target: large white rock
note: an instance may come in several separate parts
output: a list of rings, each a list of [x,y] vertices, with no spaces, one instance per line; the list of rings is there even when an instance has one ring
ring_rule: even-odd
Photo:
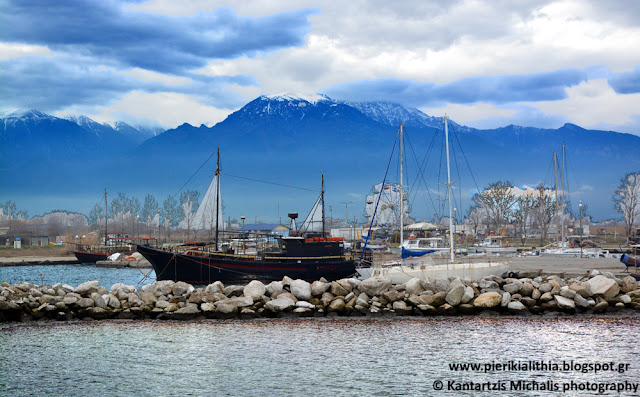
[[[160,280],[162,281],[157,281],[155,284],[155,291],[154,291],[156,296],[167,295],[171,294],[175,282],[171,280]]]
[[[516,312],[525,310],[527,308],[521,302],[517,301],[512,301],[507,304],[507,308],[512,311],[516,311]]]
[[[176,283],[175,283],[173,287],[172,288],[172,292],[174,296],[188,295],[189,294],[194,291],[195,288],[190,284],[180,281]]]
[[[556,301],[559,309],[575,309],[575,301],[572,299],[570,299],[560,295],[554,295],[554,298]]]
[[[307,308],[311,309],[315,309],[315,306],[309,302],[300,300],[301,301],[296,302],[295,305],[297,307]]]
[[[89,296],[93,293],[97,291],[99,283],[99,281],[87,281],[87,282],[80,284],[75,290],[75,292],[83,296]]]
[[[606,300],[614,297],[621,291],[616,281],[610,278],[606,277],[602,275],[598,275],[588,280],[588,288],[591,295],[602,295]]]
[[[456,306],[460,303],[463,296],[465,292],[466,286],[459,278],[455,278],[451,283],[449,287],[449,290],[445,298],[446,302],[452,306]]]
[[[296,279],[291,282],[290,285],[291,293],[299,300],[303,300],[307,301],[311,299],[312,295],[311,284],[304,280]]]
[[[365,280],[359,285],[358,289],[366,294],[371,297],[376,296],[380,296],[390,288],[392,284],[391,280],[387,278],[379,277],[372,277]]]
[[[418,295],[422,292],[424,291],[421,280],[417,278],[413,278],[408,281],[407,282],[405,288],[406,293],[410,295]]]
[[[266,293],[266,289],[265,285],[261,282],[257,280],[253,280],[244,287],[243,294],[246,297],[256,297],[258,298]]]
[[[266,291],[270,297],[273,297],[279,295],[283,290],[283,285],[281,281],[274,281],[266,285]]]
[[[280,312],[288,310],[294,308],[295,304],[293,300],[287,297],[280,297],[270,301],[265,304],[265,309],[272,312]]]
[[[210,284],[205,287],[205,293],[207,294],[224,293],[224,285],[221,281],[217,281],[211,284]]]
[[[311,286],[311,291],[313,296],[320,296],[331,288],[331,283],[329,283],[318,281],[314,281]]]
[[[469,286],[465,286],[465,291],[462,298],[460,303],[465,304],[471,301],[474,297],[475,296],[473,288]]]

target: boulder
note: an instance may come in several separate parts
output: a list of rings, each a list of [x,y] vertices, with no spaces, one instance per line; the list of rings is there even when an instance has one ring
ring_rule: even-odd
[[[129,293],[127,297],[127,301],[128,301],[130,306],[143,306],[144,304],[143,300],[135,293],[131,292],[133,293]]]
[[[567,298],[561,295],[555,295],[554,298],[557,303],[559,309],[575,309],[576,305],[575,301],[572,299]]]
[[[488,292],[479,295],[474,301],[474,306],[481,308],[491,308],[500,305],[502,299],[502,295],[496,292]]]
[[[252,297],[255,301],[260,297],[265,294],[267,290],[264,284],[257,280],[253,280],[246,285],[243,290],[243,295],[246,297]]]
[[[236,307],[246,307],[251,306],[253,305],[253,301],[252,297],[248,296],[243,296],[241,297],[234,297],[225,299],[215,302],[215,305],[218,309],[220,305],[232,305]]]
[[[94,302],[93,306],[101,308],[106,310],[108,306],[107,305],[107,304],[101,295],[96,292],[95,292],[91,294],[91,298]]]
[[[189,294],[195,289],[192,285],[181,281],[178,282],[173,285],[172,290],[172,294],[175,296],[180,296],[184,295]]]
[[[562,287],[560,292],[560,296],[570,299],[574,299],[574,298],[576,295],[577,294],[575,290],[568,288],[570,287],[564,286],[566,287]]]
[[[349,291],[343,287],[339,282],[333,281],[331,284],[330,292],[334,295],[337,296],[344,296],[348,295]]]
[[[238,297],[243,296],[244,292],[244,287],[235,285],[231,285],[224,288],[223,293],[226,296],[230,298],[231,297]]]
[[[329,312],[340,312],[344,311],[345,305],[345,304],[344,300],[340,297],[335,297],[330,303],[327,310]]]
[[[276,297],[281,293],[282,293],[284,287],[281,281],[274,281],[266,285],[266,293],[271,297]]]
[[[576,294],[573,299],[578,307],[587,308],[591,306],[588,300],[581,295],[580,294]]]
[[[390,302],[394,302],[400,300],[404,298],[404,293],[395,290],[391,290],[386,292],[382,295],[382,296]]]
[[[294,295],[291,293],[287,292],[283,292],[277,296],[277,298],[282,297],[287,297],[293,301],[294,301],[294,303],[298,301],[298,298]]]
[[[271,301],[267,302],[264,307],[266,311],[267,310],[271,312],[282,312],[291,309],[295,307],[295,303],[292,299],[283,296]]]
[[[510,293],[509,292],[504,292],[502,295],[501,307],[508,307],[508,305],[511,301],[512,297]]]
[[[527,282],[526,282],[521,285],[519,292],[522,296],[530,297],[535,289],[533,285]]]
[[[392,284],[390,279],[386,278],[378,277],[371,277],[361,282],[358,288],[360,291],[365,293],[369,296],[380,296],[390,288]]]
[[[217,309],[216,308],[214,304],[209,302],[204,302],[206,303],[202,303],[200,307],[203,312],[213,312]]]
[[[320,296],[324,293],[328,291],[331,287],[332,284],[330,283],[319,281],[314,281],[311,286],[311,292],[313,296]]]
[[[466,304],[472,300],[474,298],[475,294],[473,288],[470,286],[466,286],[465,289],[465,291],[461,299],[460,303],[462,304]]]
[[[491,279],[483,279],[478,282],[478,288],[483,289],[496,289],[500,288],[499,284],[495,281]]]
[[[449,290],[446,295],[445,300],[448,304],[452,306],[456,306],[460,304],[463,296],[467,287],[458,277],[452,281],[450,285]]]
[[[421,280],[417,278],[413,278],[407,282],[405,286],[405,292],[410,295],[417,295],[424,291],[424,289],[422,285]]]
[[[591,295],[599,295],[607,299],[613,298],[619,293],[620,289],[616,281],[610,278],[606,277],[602,275],[598,275],[588,280],[588,287]]]
[[[197,304],[188,304],[184,307],[179,309],[174,313],[178,314],[182,314],[184,315],[191,314],[196,314],[200,313],[200,311]]]
[[[518,301],[512,301],[507,304],[508,311],[509,310],[513,312],[520,312],[527,309],[525,305]]]
[[[291,293],[299,300],[304,300],[309,301],[312,297],[311,284],[304,280],[296,279],[298,280],[293,280],[290,284]]]
[[[514,282],[503,285],[502,289],[507,292],[508,292],[513,295],[514,294],[519,292],[522,285],[523,284],[516,280]]]
[[[210,284],[205,287],[205,294],[208,294],[213,295],[217,293],[224,293],[224,285],[221,281],[217,281],[211,284]]]
[[[157,281],[155,284],[154,292],[156,296],[167,295],[171,294],[174,286],[175,282],[171,280],[160,280],[162,281]]]
[[[301,300],[295,303],[295,307],[302,308],[315,309],[315,305],[312,304],[306,301],[303,301]]]
[[[358,288],[362,281],[352,277],[345,280],[352,286],[352,289],[354,289]]]
[[[638,284],[634,277],[628,276],[622,280],[622,286],[621,288],[622,292],[627,293],[635,290],[638,289]]]
[[[92,293],[97,292],[99,281],[89,281],[79,285],[75,290],[75,292],[83,296],[90,296]]]

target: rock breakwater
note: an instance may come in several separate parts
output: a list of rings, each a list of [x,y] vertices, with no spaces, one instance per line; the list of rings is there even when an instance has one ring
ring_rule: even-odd
[[[13,285],[3,282],[0,287],[0,322],[23,322],[43,320],[106,319],[170,319],[185,320],[209,318],[229,319],[233,318],[329,316],[388,316],[471,315],[486,312],[515,315],[543,314],[552,312],[573,313],[602,313],[625,310],[640,313],[640,292],[637,281],[629,276],[622,279],[610,273],[593,271],[585,277],[565,279],[555,275],[547,277],[503,277],[490,276],[477,281],[454,279],[413,279],[404,284],[392,285],[390,280],[383,278],[372,278],[362,281],[352,278],[329,282],[323,279],[311,283],[287,278],[266,284],[255,280],[245,285],[225,285],[219,282],[198,288],[184,282],[162,281],[143,286],[140,290],[123,284],[115,284],[109,289],[99,285],[98,281],[89,281],[74,287],[60,284],[39,286],[27,283]]]

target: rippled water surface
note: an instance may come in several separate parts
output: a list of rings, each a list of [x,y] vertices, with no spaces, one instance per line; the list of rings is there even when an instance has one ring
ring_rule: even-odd
[[[120,269],[104,268],[88,265],[47,265],[45,266],[20,266],[0,267],[0,282],[5,281],[11,284],[15,284],[23,282],[27,282],[39,285],[46,284],[53,285],[57,283],[67,284],[75,287],[82,283],[87,281],[98,280],[101,286],[109,288],[114,284],[123,282],[127,285],[132,285],[139,289],[140,286],[155,282],[155,273],[150,269],[136,269],[126,268]],[[143,276],[151,271],[149,278]]]
[[[525,319],[461,317],[457,318],[389,319],[286,319],[239,321],[210,320],[189,322],[119,321],[6,325],[0,328],[0,394],[9,396],[42,395],[328,395],[386,396],[391,395],[590,395],[597,394],[581,391],[562,393],[507,391],[467,392],[434,390],[434,382],[439,381],[474,382],[525,380],[564,382],[640,382],[638,331],[640,322],[639,318],[529,318]],[[525,361],[603,363],[630,364],[625,372],[490,371],[486,373],[454,371],[448,366],[453,363],[500,363],[510,361]]]

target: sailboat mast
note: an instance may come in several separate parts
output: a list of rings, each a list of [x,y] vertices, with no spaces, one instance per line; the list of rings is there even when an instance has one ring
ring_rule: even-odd
[[[400,247],[402,250],[403,242],[403,211],[404,213],[403,202],[404,199],[403,194],[403,136],[403,125],[401,122],[400,127],[400,232],[399,230],[400,236]]]
[[[557,175],[557,156],[555,151],[554,154],[554,159],[553,157],[554,165],[554,178],[555,192],[556,222],[556,239],[557,247],[560,248],[558,234],[559,229],[558,214],[558,196]]]
[[[562,167],[561,174],[562,178],[561,185],[561,198],[564,205],[565,199],[565,146],[563,143],[562,150]],[[561,221],[561,240],[564,244],[565,239],[564,232],[565,232],[564,227],[564,216],[562,216]]]
[[[453,227],[451,193],[451,188],[450,165],[449,149],[448,128],[448,118],[445,113],[444,119],[445,125],[446,158],[447,164],[447,181],[449,209],[449,223],[450,245],[450,259],[453,264],[454,258],[454,248],[453,231]]]
[[[215,176],[217,180],[216,193],[216,209],[215,214],[216,218],[215,225],[215,250],[218,251],[219,224],[220,192],[220,162],[219,147],[217,147],[217,167],[215,172]]]
[[[324,199],[324,178],[322,170],[321,172],[321,184],[322,182],[321,191],[321,195],[322,215],[322,237],[325,237],[325,218]]]
[[[105,245],[108,245],[107,241],[108,239],[108,215],[107,196],[107,191],[105,187]]]

